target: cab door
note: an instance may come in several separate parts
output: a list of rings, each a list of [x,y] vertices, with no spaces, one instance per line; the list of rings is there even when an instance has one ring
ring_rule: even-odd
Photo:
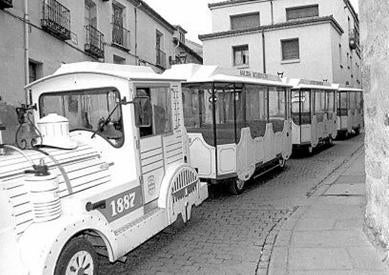
[[[171,131],[171,113],[169,93],[169,86],[165,85],[149,85],[147,86],[138,86],[136,89],[136,96],[139,98],[144,98],[140,107],[140,112],[149,116],[148,121],[150,123],[145,123],[139,127],[139,146],[140,160],[141,176],[143,184],[144,203],[146,204],[154,201],[159,198],[160,188],[166,169],[166,165],[164,155],[164,150],[163,137],[167,132]]]

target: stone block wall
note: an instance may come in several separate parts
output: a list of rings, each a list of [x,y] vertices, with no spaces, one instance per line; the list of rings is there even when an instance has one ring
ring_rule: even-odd
[[[367,197],[367,203],[365,217],[365,223],[370,235],[374,237],[384,248],[388,248],[389,242],[389,2],[386,0],[360,0],[360,27],[363,57],[362,58],[363,88],[365,92],[364,98],[365,104],[365,149],[366,155],[365,162]]]

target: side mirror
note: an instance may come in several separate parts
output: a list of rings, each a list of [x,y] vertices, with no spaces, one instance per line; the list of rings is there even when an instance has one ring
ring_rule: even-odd
[[[135,123],[138,128],[149,127],[151,126],[152,122],[152,107],[150,99],[150,97],[146,96],[138,96],[140,97],[135,97],[133,101],[135,110]]]

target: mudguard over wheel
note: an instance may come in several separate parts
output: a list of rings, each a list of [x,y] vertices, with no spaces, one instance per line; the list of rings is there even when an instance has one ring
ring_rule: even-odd
[[[78,237],[70,240],[63,249],[57,261],[57,262],[54,274],[57,275],[83,274],[90,275],[98,275],[98,262],[97,255],[91,243],[83,237]]]

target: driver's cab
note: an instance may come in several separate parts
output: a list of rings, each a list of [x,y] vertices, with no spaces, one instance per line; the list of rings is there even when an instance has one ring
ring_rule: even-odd
[[[53,113],[68,119],[71,137],[79,142],[90,144],[100,152],[112,165],[112,185],[129,184],[142,185],[143,203],[147,204],[155,201],[159,196],[161,183],[170,167],[185,164],[189,161],[187,146],[187,139],[183,123],[181,95],[181,88],[179,80],[167,78],[154,72],[151,68],[145,67],[84,62],[64,65],[53,75],[34,83],[28,90],[33,104],[37,104],[36,121]]]

